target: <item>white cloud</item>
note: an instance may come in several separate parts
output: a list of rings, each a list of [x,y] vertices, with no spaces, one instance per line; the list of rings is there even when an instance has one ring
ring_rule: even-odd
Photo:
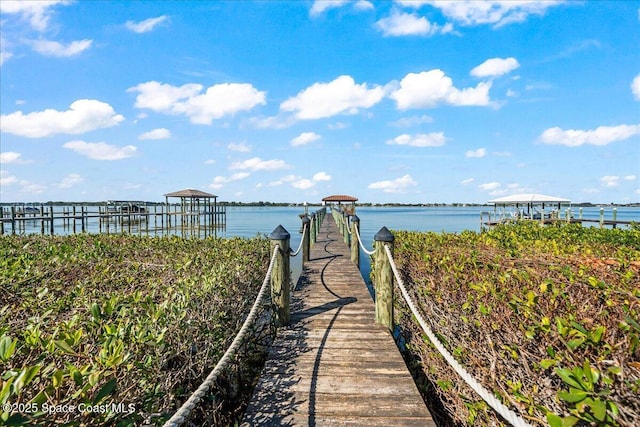
[[[353,8],[358,11],[362,11],[375,9],[374,4],[367,0],[315,0],[311,8],[309,13],[311,17],[316,17],[321,14],[330,9],[339,8],[344,6],[348,4],[353,4]]]
[[[0,53],[0,67],[8,60],[13,56],[13,53],[3,50],[1,50]]]
[[[168,129],[164,128],[158,128],[142,134],[137,138],[140,140],[156,140],[167,139],[171,137],[171,133]]]
[[[20,111],[0,116],[0,131],[31,138],[45,137],[56,134],[79,134],[101,128],[108,128],[116,125],[124,120],[123,116],[115,113],[113,109],[109,104],[95,100],[81,99],[72,103],[68,111],[59,111],[51,109],[25,114]]]
[[[269,186],[277,186],[281,185],[286,182],[292,182],[301,179],[301,177],[291,174],[281,178],[280,180],[274,181],[269,183]]]
[[[486,77],[497,77],[508,73],[520,67],[520,65],[516,59],[512,57],[504,59],[500,58],[495,58],[489,59],[472,69],[470,73],[473,76],[481,78]]]
[[[207,165],[215,164],[216,162],[216,160],[212,159],[208,159],[203,162]]]
[[[469,158],[480,158],[485,157],[486,153],[486,149],[484,148],[478,148],[480,149],[466,151],[465,155]]]
[[[315,184],[314,182],[308,179],[303,179],[294,182],[293,181],[291,185],[295,188],[299,189],[304,190],[308,189],[314,186]]]
[[[79,140],[74,140],[63,144],[63,147],[74,151],[79,154],[95,160],[119,160],[134,156],[137,151],[137,147],[130,145],[120,147],[102,142],[92,143]]]
[[[18,182],[18,178],[15,176],[11,175],[8,171],[4,170],[0,170],[0,186],[7,186],[12,185]]]
[[[403,5],[417,8],[423,5],[430,5],[441,10],[444,15],[460,24],[470,26],[475,25],[492,24],[494,29],[510,23],[525,21],[529,15],[543,15],[547,9],[564,2],[561,0],[522,0],[518,1],[508,0],[491,0],[487,1],[467,0],[448,1],[430,0],[396,0],[396,2]]]
[[[358,10],[362,11],[367,10],[374,10],[375,6],[370,1],[366,0],[357,0],[354,6],[355,9]]]
[[[427,134],[417,134],[413,135],[405,134],[400,135],[391,140],[386,141],[387,144],[392,145],[406,145],[416,147],[438,147],[444,145],[447,139],[442,132],[434,132]]]
[[[489,183],[481,184],[477,187],[480,188],[482,190],[486,191],[495,190],[501,187],[501,184],[498,182],[491,182]]]
[[[466,88],[461,90],[453,86],[452,80],[442,71],[437,69],[425,72],[408,74],[401,80],[399,89],[391,93],[390,97],[396,101],[399,110],[434,107],[440,104],[447,104],[457,106],[485,106],[490,104],[489,93],[491,82],[481,82],[474,88]]]
[[[176,115],[182,114],[190,118],[191,122],[195,124],[211,124],[213,120],[242,111],[248,111],[258,105],[266,105],[265,92],[256,90],[251,84],[229,83],[217,84],[208,88],[202,93],[203,85],[192,83],[178,87],[153,81],[149,81],[127,89],[127,92],[138,92],[135,103],[135,107],[149,109],[160,113]]]
[[[78,55],[91,47],[93,41],[88,39],[73,41],[65,45],[57,41],[45,40],[34,40],[30,42],[33,49],[37,52],[45,56],[58,57],[70,57]]]
[[[244,143],[230,143],[226,146],[230,151],[239,152],[250,152],[252,148]]]
[[[82,176],[76,173],[72,173],[63,178],[61,182],[57,185],[61,188],[69,188],[79,183],[83,182],[83,180]]]
[[[323,171],[324,172],[319,172],[315,174],[314,175],[312,179],[312,180],[316,182],[323,181],[329,181],[331,180],[331,176],[326,173]]]
[[[601,184],[605,187],[610,187],[610,188],[619,186],[620,177],[618,176],[604,176],[600,178],[600,180]]]
[[[636,135],[640,135],[640,124],[637,125],[600,126],[594,130],[564,130],[558,127],[549,128],[543,132],[539,138],[542,143],[564,145],[572,147],[588,144],[600,146],[607,145],[614,142],[624,140]]]
[[[127,21],[125,25],[128,29],[137,33],[145,33],[151,31],[159,24],[167,20],[168,17],[166,15],[162,15],[162,16],[151,18],[138,22],[131,21]]]
[[[369,90],[366,83],[360,85],[356,84],[351,76],[343,75],[328,83],[316,83],[283,102],[280,106],[281,111],[293,112],[296,118],[301,120],[326,118],[341,114],[356,114],[360,108],[369,108],[381,101],[384,95],[384,89],[378,85]]]
[[[72,2],[68,0],[52,0],[30,1],[11,1],[3,0],[0,4],[0,13],[5,14],[17,14],[23,19],[28,20],[32,28],[41,32],[46,30],[50,16],[50,8],[56,5],[66,5]]]
[[[412,178],[409,174],[408,174],[394,180],[390,180],[375,182],[368,185],[368,189],[377,189],[387,193],[400,193],[405,192],[407,188],[416,186],[418,184]]]
[[[247,178],[251,174],[246,172],[242,172],[233,174],[229,177],[220,176],[216,176],[211,184],[209,184],[209,188],[214,189],[218,189],[222,188],[226,184],[235,181],[241,180]]]
[[[1,152],[0,155],[0,164],[21,163],[21,153],[15,152]]]
[[[623,179],[627,181],[632,181],[636,180],[637,177],[634,175],[627,175],[629,176],[625,176],[621,179]]]
[[[451,32],[453,28],[451,24],[440,26],[430,22],[426,17],[420,17],[415,14],[406,13],[402,13],[394,9],[390,16],[383,18],[376,22],[376,27],[382,32],[384,36],[407,36],[412,35],[431,36],[442,32],[442,34]]]
[[[398,127],[410,127],[418,125],[427,123],[431,123],[434,121],[433,118],[427,115],[423,115],[421,116],[414,116],[402,118],[390,123],[390,125]]]
[[[459,183],[464,186],[468,185],[474,182],[476,180],[473,178],[469,178],[464,180]]]
[[[640,101],[640,74],[638,74],[633,80],[631,84],[631,89],[635,99]]]
[[[234,170],[238,169],[243,170],[247,169],[253,171],[265,170],[269,171],[283,169],[289,167],[285,161],[278,159],[267,160],[263,160],[259,157],[255,157],[241,162],[236,162],[232,163],[229,167],[230,170]]]
[[[343,6],[349,2],[349,0],[315,0],[310,10],[310,16],[317,16],[321,14],[327,10],[334,8],[339,8]]]
[[[313,132],[303,132],[298,136],[294,138],[290,141],[291,146],[300,146],[308,144],[321,138],[322,137],[318,134]]]

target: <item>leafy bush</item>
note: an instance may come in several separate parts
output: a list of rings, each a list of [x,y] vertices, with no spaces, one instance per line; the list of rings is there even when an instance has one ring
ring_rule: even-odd
[[[485,233],[464,232],[459,234],[396,232],[395,258],[404,280],[424,316],[445,345],[478,381],[533,424],[557,426],[588,425],[637,425],[640,419],[640,229],[619,230],[588,228],[577,225],[541,226],[535,222],[525,222],[497,227]],[[408,348],[439,395],[453,422],[470,425],[505,424],[446,364],[416,324],[403,304],[399,302],[396,311]]]
[[[0,401],[14,411],[0,411],[0,425],[56,425],[62,423],[100,425],[160,424],[173,413],[210,372],[235,336],[255,298],[264,277],[269,259],[269,242],[265,239],[209,239],[155,238],[118,235],[82,235],[68,236],[4,236],[0,238]],[[231,398],[238,400],[237,380],[219,383]],[[202,416],[217,419],[234,416],[215,410]],[[222,397],[214,407],[224,404]]]

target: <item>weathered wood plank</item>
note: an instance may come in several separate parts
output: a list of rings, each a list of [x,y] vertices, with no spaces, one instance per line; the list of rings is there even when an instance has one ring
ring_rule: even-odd
[[[408,426],[435,426],[388,329],[375,323],[375,306],[368,290],[357,268],[350,260],[350,253],[331,218],[327,217],[321,226],[319,235],[310,251],[310,260],[305,266],[292,297],[290,325],[279,330],[277,338],[270,348],[267,361],[243,421],[243,426],[264,425],[291,425],[337,426],[350,425],[383,426],[397,425]]]

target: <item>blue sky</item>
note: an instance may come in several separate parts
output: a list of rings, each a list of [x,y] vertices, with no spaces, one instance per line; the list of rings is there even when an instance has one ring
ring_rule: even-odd
[[[505,195],[534,192],[567,198],[575,202],[640,202],[640,1],[385,1],[229,1],[225,2],[149,1],[1,1],[0,122],[0,201],[99,201],[113,199],[161,201],[166,193],[190,187],[210,192],[227,201],[313,202],[331,194],[351,194],[363,202],[444,203],[480,203]]]

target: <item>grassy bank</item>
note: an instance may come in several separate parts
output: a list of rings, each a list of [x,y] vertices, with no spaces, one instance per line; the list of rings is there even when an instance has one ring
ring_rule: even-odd
[[[527,221],[519,225],[499,227],[487,233],[444,234],[396,232],[395,258],[410,292],[427,320],[446,346],[473,376],[511,408],[516,408],[534,425],[568,426],[575,425],[639,425],[640,414],[640,230],[603,230],[570,225],[542,227]],[[499,425],[504,423],[448,366],[410,316],[406,307],[398,303],[398,316],[411,358],[426,380],[422,387],[438,394],[445,420],[455,425]]]
[[[264,277],[269,259],[269,242],[265,239],[206,239],[154,238],[118,235],[76,235],[72,236],[0,236],[0,404],[11,404],[12,414],[0,410],[0,424],[49,425],[68,423],[75,425],[109,425],[162,424],[204,379],[231,342],[253,302]],[[227,422],[235,416],[242,386],[253,378],[236,369],[219,382],[219,399],[199,416],[211,422]]]

